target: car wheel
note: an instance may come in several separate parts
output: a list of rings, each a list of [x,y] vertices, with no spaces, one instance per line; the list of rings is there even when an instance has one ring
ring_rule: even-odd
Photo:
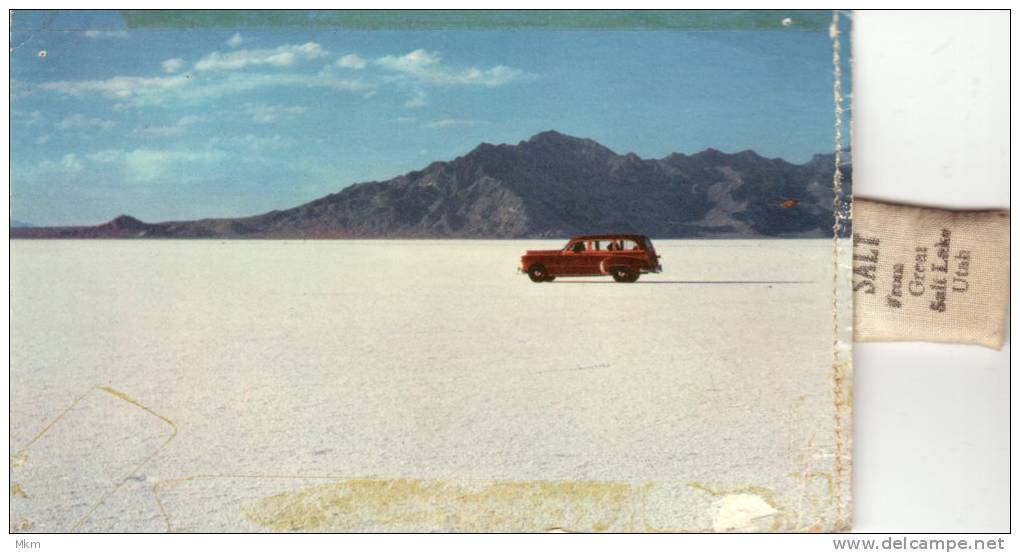
[[[633,270],[623,267],[614,267],[610,272],[613,278],[616,282],[633,282],[637,280],[638,274]]]
[[[543,280],[546,282],[551,282],[555,281],[556,277],[554,276],[548,276]]]
[[[540,265],[532,265],[528,270],[528,275],[530,279],[534,282],[538,283],[543,282],[550,278],[544,266]]]

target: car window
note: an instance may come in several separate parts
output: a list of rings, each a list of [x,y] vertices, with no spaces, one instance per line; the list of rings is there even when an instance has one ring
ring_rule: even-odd
[[[584,241],[578,241],[567,247],[569,250],[575,253],[580,253],[586,251],[586,246]]]
[[[642,250],[636,241],[630,239],[622,240],[622,250]]]

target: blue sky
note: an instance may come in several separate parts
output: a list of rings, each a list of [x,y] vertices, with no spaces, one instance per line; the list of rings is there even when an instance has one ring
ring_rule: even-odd
[[[466,153],[480,143],[515,143],[548,129],[593,139],[619,152],[655,158],[674,152],[692,153],[711,147],[730,152],[748,149],[801,164],[817,153],[832,151],[832,49],[827,32],[798,30],[795,24],[783,31],[580,31],[558,30],[349,31],[326,28],[277,28],[127,29],[116,13],[59,13],[59,26],[40,14],[19,12],[11,40],[11,168],[12,218],[36,224],[97,224],[125,212],[148,221],[247,215],[300,204],[358,182],[385,179]]]

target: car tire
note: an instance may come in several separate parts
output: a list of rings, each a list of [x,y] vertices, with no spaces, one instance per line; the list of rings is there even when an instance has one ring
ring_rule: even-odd
[[[556,277],[554,276],[547,276],[544,280],[544,282],[551,282],[555,281]]]
[[[538,283],[546,281],[550,278],[547,271],[543,265],[534,265],[529,267],[527,273],[532,282]]]
[[[636,281],[639,275],[636,271],[625,267],[615,267],[610,270],[610,274],[616,282],[627,283]]]

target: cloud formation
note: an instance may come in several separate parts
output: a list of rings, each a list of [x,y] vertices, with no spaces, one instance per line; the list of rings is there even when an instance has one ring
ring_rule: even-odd
[[[180,58],[173,58],[165,60],[161,63],[161,67],[165,73],[175,73],[179,71],[184,65],[184,60]]]
[[[242,45],[243,39],[240,33],[236,33],[224,43],[232,48],[237,48],[241,43]]]
[[[118,30],[108,31],[110,30],[88,30],[83,33],[83,36],[94,39],[110,39],[108,38],[124,39],[129,38],[130,34],[126,31]]]
[[[81,158],[76,153],[68,153],[61,157],[61,159],[56,161],[52,160],[44,160],[39,164],[39,168],[44,171],[78,172],[83,166]]]
[[[187,63],[180,57],[165,59],[160,63],[161,73],[154,76],[115,76],[101,79],[53,81],[30,85],[38,91],[48,91],[74,97],[98,96],[112,101],[110,106],[116,113],[151,106],[174,108],[193,106],[226,97],[237,107],[219,110],[209,115],[263,124],[292,120],[306,113],[307,107],[283,103],[273,104],[252,101],[250,94],[272,88],[320,89],[359,94],[366,100],[373,97],[385,87],[395,87],[398,92],[408,95],[402,104],[406,108],[421,108],[429,104],[430,88],[455,86],[489,88],[537,76],[502,64],[489,67],[453,66],[446,64],[438,52],[416,49],[402,55],[384,56],[370,60],[351,53],[321,63],[317,72],[313,68],[292,66],[326,57],[330,53],[316,42],[301,43],[287,43],[274,48],[240,49],[225,52],[213,51],[192,65],[193,71],[186,71]],[[183,136],[197,120],[184,117],[175,123],[133,128],[130,134],[138,137],[161,138]],[[111,129],[116,122],[76,114],[66,118],[58,124],[60,129]],[[486,123],[478,120],[448,118],[417,123],[421,128],[436,129],[473,126]],[[226,42],[232,47],[240,45],[242,40],[238,32]],[[343,69],[357,70],[358,78],[350,78],[353,73]]]
[[[124,98],[141,97],[180,87],[186,84],[188,80],[185,76],[178,75],[169,77],[147,77],[117,76],[106,79],[73,81],[52,81],[39,84],[39,88],[62,93],[73,96],[82,96],[92,93],[97,93],[112,98]]]
[[[385,56],[376,60],[376,64],[402,77],[412,79],[422,83],[441,86],[453,86],[457,85],[495,87],[517,80],[532,78],[532,75],[520,70],[501,65],[485,68],[470,67],[456,68],[445,65],[437,52],[432,52],[422,49],[418,49],[401,56]]]
[[[455,127],[471,127],[484,124],[487,122],[477,120],[465,119],[443,119],[441,120],[432,121],[422,125],[423,128],[436,129]]]
[[[114,128],[117,124],[113,121],[105,120],[98,118],[89,117],[79,113],[67,117],[60,121],[58,127],[63,130],[78,130],[99,129],[106,130]]]
[[[287,86],[334,89],[338,91],[361,92],[372,90],[372,86],[357,79],[343,79],[324,71],[314,74],[288,73],[229,73],[212,76],[179,74],[165,77],[140,77],[118,76],[107,79],[79,81],[54,81],[40,84],[38,88],[78,97],[95,94],[119,101],[114,106],[115,110],[120,111],[143,105],[160,105],[171,101],[192,102],[247,92],[262,88]]]
[[[405,107],[412,108],[422,107],[427,105],[427,94],[422,90],[417,90],[413,96],[404,104]]]
[[[108,149],[84,155],[87,160],[101,164],[109,164],[124,172],[125,176],[136,181],[150,181],[167,174],[177,163],[210,162],[222,161],[227,156],[221,151],[214,150],[206,151],[143,149],[126,150],[118,149]],[[78,170],[82,166],[79,161]]]
[[[336,65],[340,67],[355,69],[363,69],[367,67],[368,63],[367,61],[356,54],[349,54],[343,56],[338,59]]]
[[[256,123],[273,123],[282,120],[290,120],[306,112],[307,108],[303,106],[294,106],[272,105],[249,103],[240,108],[239,113],[252,121]]]
[[[204,116],[189,115],[181,117],[172,125],[146,126],[134,129],[131,133],[137,136],[156,137],[173,137],[183,135],[190,127],[207,119],[208,118]]]
[[[300,45],[287,44],[271,49],[249,49],[223,53],[217,51],[210,54],[197,62],[194,67],[196,71],[230,71],[242,69],[249,66],[267,65],[278,67],[284,67],[292,65],[299,60],[309,60],[321,57],[327,54],[320,45],[314,42],[308,42]]]
[[[35,110],[27,112],[22,110],[12,109],[10,113],[12,121],[17,120],[29,126],[33,126],[41,122],[43,117],[42,112],[38,110]]]

